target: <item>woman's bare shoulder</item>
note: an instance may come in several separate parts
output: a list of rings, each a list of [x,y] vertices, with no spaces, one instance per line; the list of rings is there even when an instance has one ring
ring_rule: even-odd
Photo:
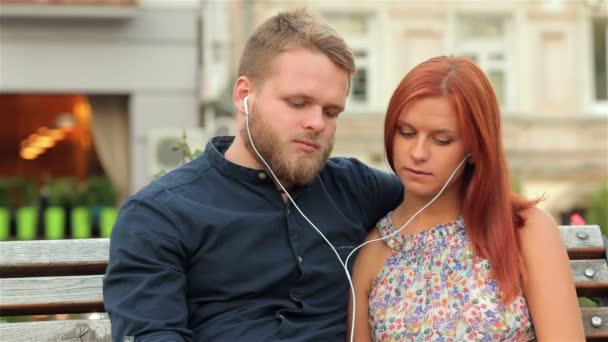
[[[554,233],[558,233],[557,224],[554,218],[546,211],[538,207],[534,206],[525,210],[520,213],[524,220],[524,224],[522,228],[522,234],[535,236],[538,234]]]

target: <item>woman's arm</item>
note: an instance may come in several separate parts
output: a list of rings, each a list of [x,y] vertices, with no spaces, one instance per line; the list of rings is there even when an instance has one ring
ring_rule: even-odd
[[[585,341],[583,325],[567,253],[561,240],[557,225],[552,217],[547,213],[537,208],[531,208],[524,213],[525,225],[520,231],[523,258],[527,275],[527,279],[523,290],[528,304],[536,335],[539,341]]]
[[[353,282],[355,290],[355,305],[353,306],[352,294],[348,305],[347,332],[347,342],[351,340],[351,334],[353,311],[353,307],[355,308],[354,337],[353,341],[358,342],[372,342],[371,329],[369,323],[368,308],[369,310],[369,297],[373,281],[387,260],[390,251],[383,241],[374,241],[362,247],[355,261],[353,269]],[[375,239],[380,238],[376,229],[372,229],[366,240]]]

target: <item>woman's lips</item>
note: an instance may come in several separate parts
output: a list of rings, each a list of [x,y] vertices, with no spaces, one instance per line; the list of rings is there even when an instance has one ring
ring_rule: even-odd
[[[416,178],[420,178],[432,176],[432,173],[426,172],[420,170],[409,168],[405,168],[406,171],[408,175],[409,175]]]

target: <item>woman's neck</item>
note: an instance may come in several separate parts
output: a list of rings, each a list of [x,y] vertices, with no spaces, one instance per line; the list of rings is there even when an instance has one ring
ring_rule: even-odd
[[[433,203],[428,206],[413,219],[403,231],[405,234],[418,232],[437,225],[454,221],[461,213],[462,198],[458,189],[447,189],[445,193],[438,197]],[[399,228],[409,220],[417,212],[429,202],[434,197],[420,197],[413,194],[408,194],[406,189],[404,200],[393,212],[391,217],[394,225]]]

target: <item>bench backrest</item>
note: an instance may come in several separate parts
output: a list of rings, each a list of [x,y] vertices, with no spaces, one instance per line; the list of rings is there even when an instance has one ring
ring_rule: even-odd
[[[69,240],[6,241],[0,242],[0,316],[73,313],[103,312],[102,279],[108,259],[109,239],[73,239]],[[608,298],[608,264],[606,258],[606,250],[602,234],[598,226],[559,226],[560,233],[569,255],[572,272],[579,297],[601,298],[598,300],[603,306],[605,302],[602,298]],[[109,320],[62,320],[56,321],[13,323],[0,324],[0,335],[3,341],[24,341],[28,340],[41,341],[69,340],[88,341],[111,341],[110,324]],[[608,339],[608,306],[590,308],[580,308],[585,326],[585,332],[588,339]]]
[[[102,280],[108,260],[109,239],[80,239],[70,240],[0,241],[0,316],[13,316],[47,314],[104,312],[102,289]],[[1,341],[111,341],[110,321],[106,320],[64,320],[0,324]]]

